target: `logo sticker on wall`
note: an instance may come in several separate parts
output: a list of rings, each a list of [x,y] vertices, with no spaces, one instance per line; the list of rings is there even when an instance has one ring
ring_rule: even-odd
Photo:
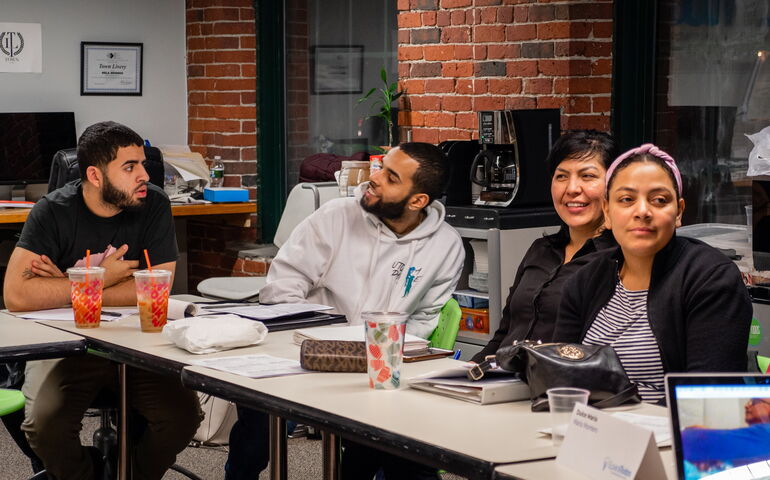
[[[0,72],[21,73],[42,73],[42,54],[41,25],[29,23],[0,23]]]

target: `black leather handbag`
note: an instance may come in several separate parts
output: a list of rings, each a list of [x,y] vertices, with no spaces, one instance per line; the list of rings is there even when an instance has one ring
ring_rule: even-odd
[[[468,377],[475,381],[482,378],[485,372],[496,364],[505,370],[515,373],[529,385],[533,411],[548,411],[548,403],[546,391],[551,388],[564,387],[582,388],[590,391],[589,404],[598,408],[614,407],[627,403],[637,403],[641,402],[636,384],[630,381],[614,349],[610,346],[599,346],[564,343],[550,343],[542,344],[526,341],[497,349],[497,353],[468,371]]]

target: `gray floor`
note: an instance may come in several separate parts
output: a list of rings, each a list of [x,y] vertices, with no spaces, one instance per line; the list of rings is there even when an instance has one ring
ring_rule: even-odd
[[[321,442],[317,440],[308,440],[304,438],[297,438],[288,440],[288,473],[289,479],[320,479],[322,475],[321,462]],[[204,479],[216,480],[224,478],[223,467],[227,454],[226,447],[207,447],[197,448],[189,447],[177,457],[177,463],[193,472]],[[0,480],[22,480],[31,476],[32,472],[27,459],[16,446],[5,429],[0,424]],[[85,418],[82,436],[84,444],[89,444],[92,433],[98,426],[98,418]],[[175,472],[170,471],[164,476],[164,480],[182,480],[186,478]],[[442,480],[461,480],[461,477],[445,473]],[[269,476],[267,470],[260,475],[259,480],[267,480]]]

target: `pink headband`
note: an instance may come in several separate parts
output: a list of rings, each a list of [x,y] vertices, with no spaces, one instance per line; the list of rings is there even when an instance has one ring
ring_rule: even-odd
[[[681,196],[682,192],[682,183],[681,174],[673,158],[667,153],[651,143],[647,143],[624,153],[614,160],[608,169],[605,177],[606,185],[608,186],[613,173],[622,162],[628,158],[637,155],[648,154],[663,160],[666,165],[671,170],[676,181],[678,192]]]

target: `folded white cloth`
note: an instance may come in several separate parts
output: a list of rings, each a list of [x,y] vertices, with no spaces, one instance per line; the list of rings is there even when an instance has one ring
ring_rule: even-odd
[[[261,322],[244,318],[234,315],[214,315],[203,317],[190,317],[177,320],[166,324],[163,329],[162,334],[177,346],[195,354],[211,353],[244,346],[254,345],[263,341],[267,335],[267,327]]]

